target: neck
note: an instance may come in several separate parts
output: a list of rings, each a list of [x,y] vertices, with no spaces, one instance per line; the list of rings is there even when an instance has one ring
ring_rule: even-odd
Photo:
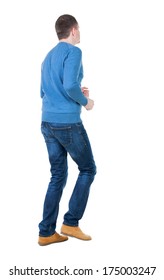
[[[68,38],[59,40],[59,42],[65,42],[70,44],[75,45],[75,44],[71,38],[69,36]]]

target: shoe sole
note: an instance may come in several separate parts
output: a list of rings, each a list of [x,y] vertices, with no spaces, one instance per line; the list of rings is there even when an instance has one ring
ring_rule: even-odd
[[[39,245],[41,246],[45,246],[50,245],[55,243],[59,243],[67,241],[68,239],[65,240],[57,241],[46,243],[42,243],[38,242]]]

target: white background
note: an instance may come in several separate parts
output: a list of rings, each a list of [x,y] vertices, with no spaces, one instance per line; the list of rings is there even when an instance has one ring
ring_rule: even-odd
[[[36,268],[61,268],[65,265],[70,268],[90,268],[100,270],[92,276],[79,276],[79,279],[126,279],[150,279],[161,280],[164,275],[162,270],[164,246],[163,241],[164,232],[163,227],[164,206],[163,202],[164,172],[164,48],[164,14],[163,1],[155,0],[142,0],[82,1],[68,0],[12,1],[1,1],[0,8],[0,32],[1,36],[0,51],[1,102],[0,107],[1,135],[0,139],[1,173],[0,179],[1,251],[3,262],[1,266],[0,274],[6,279],[17,278],[9,275],[9,269],[14,267],[21,268],[31,267]],[[93,241],[85,242],[70,238],[68,242],[42,247],[37,245],[38,233],[38,224],[41,220],[43,203],[50,175],[46,147],[40,131],[41,108],[40,91],[40,65],[47,52],[58,42],[53,25],[59,15],[69,13],[75,16],[79,22],[81,34],[81,42],[79,46],[83,50],[84,78],[83,86],[90,87],[90,95],[95,101],[94,110],[89,112],[83,110],[82,117],[90,138],[98,171],[92,187],[89,202],[83,219],[80,224],[82,229],[93,237]],[[154,276],[103,276],[102,268],[106,266],[156,266],[157,270]],[[69,179],[62,198],[57,227],[58,233],[62,224],[62,217],[66,210],[69,198],[78,173],[77,168],[69,158]],[[21,279],[77,279],[78,276],[71,277],[65,276],[16,276]]]

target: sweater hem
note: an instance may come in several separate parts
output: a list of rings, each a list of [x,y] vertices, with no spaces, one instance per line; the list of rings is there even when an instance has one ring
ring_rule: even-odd
[[[80,114],[78,113],[58,113],[46,112],[42,112],[42,121],[48,122],[59,123],[76,123],[81,122]]]

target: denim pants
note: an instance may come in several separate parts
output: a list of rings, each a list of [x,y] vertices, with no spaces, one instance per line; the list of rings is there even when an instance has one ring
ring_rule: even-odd
[[[56,225],[59,209],[59,205],[63,190],[66,184],[68,172],[67,159],[67,155],[68,153],[75,162],[79,170],[79,174],[70,199],[68,207],[68,212],[64,216],[63,224],[71,226],[78,226],[79,222],[83,215],[85,210],[90,190],[90,187],[94,179],[96,172],[96,168],[89,139],[82,123],[68,124],[59,124],[44,122],[41,125],[41,130],[45,140],[47,148],[51,170],[51,177],[45,198],[43,210],[43,220],[39,224],[39,236],[50,236],[56,232]]]

